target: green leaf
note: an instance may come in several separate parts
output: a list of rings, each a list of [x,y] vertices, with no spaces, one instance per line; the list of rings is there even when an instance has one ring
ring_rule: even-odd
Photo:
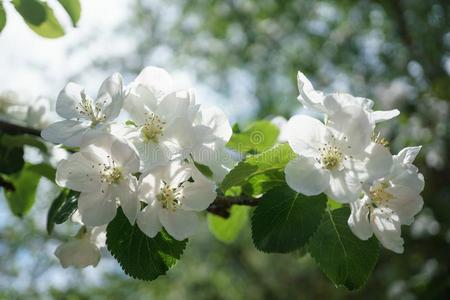
[[[226,219],[222,217],[212,214],[208,214],[208,226],[211,233],[219,240],[223,242],[228,244],[234,241],[237,237],[243,228],[246,224],[248,219],[248,214],[251,207],[237,205],[233,205],[230,210],[230,216]]]
[[[308,241],[318,228],[325,210],[327,198],[322,194],[320,195],[307,197],[292,190],[288,186],[278,187],[273,189],[263,196],[260,203],[255,210],[252,217],[252,235],[255,246],[260,250],[266,252],[273,252],[284,253],[296,250],[306,245]]]
[[[268,121],[256,121],[248,126],[245,130],[237,133],[233,133],[231,137],[229,142],[227,143],[227,147],[243,153],[251,152],[254,153],[259,153],[264,151],[268,149],[274,145],[277,141],[279,133],[279,129],[275,125]]]
[[[30,210],[33,205],[35,201],[36,190],[40,179],[40,176],[29,170],[25,167],[20,173],[8,176],[8,180],[15,186],[15,191],[11,191],[5,190],[4,192],[10,208],[14,215],[22,217]]]
[[[49,235],[52,232],[55,224],[61,224],[68,220],[69,217],[74,213],[77,208],[78,197],[80,193],[78,192],[66,189],[63,189],[57,197],[53,201],[48,212],[47,219],[47,231]]]
[[[44,3],[38,0],[13,0],[12,2],[14,6],[17,11],[24,19],[27,23],[36,26],[38,26],[45,22],[47,15],[46,7]]]
[[[63,7],[66,11],[70,17],[72,22],[73,26],[76,26],[80,18],[81,12],[81,5],[79,0],[58,0],[58,1]]]
[[[44,163],[40,163],[38,164],[31,164],[28,166],[28,170],[37,174],[48,179],[49,181],[53,182],[55,181],[55,177],[56,171],[51,165]]]
[[[20,171],[23,167],[25,163],[23,158],[24,152],[23,147],[18,147],[0,146],[0,173],[7,174],[12,174]]]
[[[46,17],[45,21],[37,25],[27,22],[27,24],[30,28],[32,30],[36,33],[43,37],[50,38],[56,38],[60,37],[64,35],[64,30],[59,22],[56,18],[54,14],[52,9],[45,3]]]
[[[154,238],[150,238],[140,231],[136,224],[132,226],[124,214],[121,208],[118,208],[116,217],[107,225],[107,248],[120,264],[125,273],[134,278],[144,280],[154,280],[159,276],[165,274],[169,268],[173,266],[181,256],[187,244],[187,239],[180,241],[174,239],[164,231],[157,234]]]
[[[195,161],[194,160],[194,164],[199,171],[206,177],[208,178],[212,178],[213,174],[213,173],[209,167],[205,165],[199,163]]]
[[[7,16],[3,6],[3,4],[4,3],[0,2],[0,32],[2,31],[6,24],[7,18]]]
[[[1,137],[1,144],[10,147],[21,147],[25,145],[31,146],[36,148],[45,153],[49,153],[47,147],[44,142],[42,142],[39,138],[29,135],[25,134],[21,135],[11,135],[3,134]]]
[[[333,283],[337,286],[344,286],[351,290],[358,289],[364,285],[375,266],[378,258],[379,246],[375,236],[366,241],[362,241],[353,234],[348,226],[347,221],[350,214],[350,209],[346,207],[326,212],[321,225],[310,241],[308,246],[311,255],[318,264],[320,268]]]
[[[281,144],[258,155],[249,156],[244,160],[242,161],[228,173],[224,179],[221,186],[223,192],[225,192],[233,186],[242,186],[247,183],[247,191],[250,189],[249,184],[256,190],[263,191],[267,189],[263,187],[265,181],[269,186],[270,184],[274,185],[276,183],[281,184],[280,180],[284,175],[284,168],[287,163],[296,156],[288,144]],[[257,177],[252,182],[251,177]],[[275,175],[276,172],[281,173]],[[267,174],[262,176],[261,174]],[[273,183],[267,183],[268,181]]]

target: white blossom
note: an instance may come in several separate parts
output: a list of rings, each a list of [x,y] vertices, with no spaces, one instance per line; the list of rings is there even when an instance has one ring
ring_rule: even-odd
[[[112,220],[116,213],[117,203],[121,206],[130,223],[134,223],[139,206],[136,195],[137,189],[137,180],[132,174],[139,171],[139,159],[135,151],[126,143],[107,133],[102,133],[84,139],[79,152],[72,155],[66,160],[62,160],[58,165],[56,175],[56,184],[81,192],[78,201],[78,207],[84,224],[88,226],[97,226],[106,224]]]
[[[164,227],[167,232],[174,238],[178,240],[183,240],[191,235],[195,232],[198,222],[197,213],[206,209],[214,200],[216,196],[215,185],[210,181],[205,178],[195,169],[178,161],[162,166],[152,168],[148,174],[142,176],[140,180],[139,195],[139,200],[148,204],[139,214],[137,219],[137,223],[140,229],[147,235],[152,238]]]
[[[120,74],[116,73],[104,80],[94,101],[86,94],[84,88],[75,83],[68,83],[58,96],[56,104],[56,110],[57,114],[66,120],[60,121],[52,124],[42,131],[41,135],[45,139],[51,142],[61,144],[72,147],[76,147],[80,146],[83,137],[96,132],[109,130],[109,125],[119,114],[123,105],[123,89],[122,78]]]
[[[19,122],[23,123],[26,117],[27,111],[26,101],[25,96],[10,90],[7,90],[0,93],[0,118],[8,121],[12,121]]]
[[[231,127],[225,114],[219,108],[205,108],[195,103],[195,95],[193,89],[174,91],[171,77],[165,70],[153,67],[147,67],[139,75],[134,82],[130,85],[129,92],[125,100],[125,105],[135,125],[128,126],[122,133],[136,148],[141,159],[141,171],[145,172],[148,168],[166,163],[175,159],[195,161],[208,166],[213,172],[215,181],[220,181],[235,163],[226,153],[225,146],[232,134]]]
[[[373,101],[369,99],[360,97],[355,97],[346,93],[323,93],[325,92],[315,90],[313,86],[303,73],[299,71],[297,77],[299,93],[298,100],[306,107],[324,113],[331,118],[342,110],[343,107],[350,106],[358,106],[368,114],[371,125],[375,128],[375,124],[384,121],[389,120],[399,115],[399,111],[397,109],[386,111],[373,111]]]
[[[351,208],[351,213],[348,223],[353,233],[361,239],[365,240],[369,238],[374,234],[384,247],[398,253],[403,253],[403,240],[401,236],[401,225],[410,225],[413,221],[415,216],[422,208],[423,204],[423,200],[420,194],[423,190],[424,186],[424,177],[412,163],[420,150],[420,147],[408,147],[399,152],[399,154],[393,157],[393,165],[388,175],[375,181],[364,189],[365,191],[363,198],[350,204]]]
[[[83,226],[75,237],[75,238],[63,243],[59,245],[55,251],[55,253],[64,269],[70,266],[78,268],[84,268],[90,265],[96,267],[100,259],[100,249],[105,247],[106,237],[106,225],[96,227],[87,227]]]
[[[300,115],[292,117],[287,124],[287,136],[289,144],[293,150],[299,157],[289,162],[285,167],[286,181],[291,188],[306,195],[315,195],[323,192],[333,199],[343,203],[355,201],[361,192],[361,182],[381,175],[379,169],[389,170],[392,163],[391,159],[385,160],[381,159],[374,163],[370,159],[374,150],[380,151],[378,146],[371,142],[371,134],[372,130],[368,116],[357,106],[345,106],[339,113],[335,115],[333,121],[326,125],[310,116]],[[391,158],[388,152],[387,157]]]
[[[41,97],[28,106],[26,118],[26,124],[31,127],[40,129],[43,128],[48,127],[53,120],[52,115],[50,111],[50,100]]]

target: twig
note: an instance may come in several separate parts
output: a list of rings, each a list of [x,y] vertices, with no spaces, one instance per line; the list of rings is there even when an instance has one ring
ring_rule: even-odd
[[[26,127],[19,125],[10,123],[3,121],[0,120],[0,132],[16,135],[19,134],[28,134],[40,137],[41,135],[41,131],[37,129]]]

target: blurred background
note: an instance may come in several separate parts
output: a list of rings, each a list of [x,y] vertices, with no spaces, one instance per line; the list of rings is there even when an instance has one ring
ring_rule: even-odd
[[[45,228],[47,210],[57,191],[49,182],[42,181],[38,189],[38,200],[29,214],[21,220],[12,216],[2,195],[0,199],[0,299],[324,299],[447,299],[450,294],[450,171],[448,150],[450,146],[450,3],[446,0],[311,1],[301,0],[151,0],[84,0],[78,27],[72,28],[69,18],[55,1],[47,1],[66,30],[64,37],[47,40],[31,31],[9,2],[3,2],[8,17],[6,26],[0,35],[0,91],[15,90],[30,104],[38,95],[54,100],[66,81],[73,80],[83,85],[94,95],[102,80],[115,71],[121,72],[129,83],[145,65],[154,65],[169,69],[180,86],[195,86],[200,104],[220,106],[228,115],[231,122],[245,123],[255,118],[289,117],[301,109],[297,99],[296,72],[301,69],[320,90],[347,92],[374,100],[378,109],[400,108],[401,117],[382,125],[382,131],[390,140],[393,154],[408,145],[423,145],[417,164],[425,177],[424,208],[411,227],[404,227],[405,252],[402,256],[382,249],[378,264],[365,287],[354,293],[333,286],[315,265],[310,257],[298,254],[270,255],[258,252],[252,244],[249,227],[245,229],[234,243],[226,245],[216,240],[208,231],[206,220],[200,230],[191,240],[182,260],[164,276],[152,282],[142,282],[128,278],[106,251],[97,268],[63,270],[53,254],[57,244],[76,231],[70,226],[57,226],[55,236],[48,237]]]

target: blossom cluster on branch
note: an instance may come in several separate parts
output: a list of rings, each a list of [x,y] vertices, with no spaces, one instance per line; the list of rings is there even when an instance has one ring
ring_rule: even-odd
[[[114,73],[102,83],[96,96],[91,98],[81,85],[68,83],[59,94],[56,103],[56,112],[61,119],[42,129],[41,136],[51,144],[60,144],[71,153],[58,162],[56,169],[27,165],[23,160],[23,145],[27,143],[44,150],[42,142],[27,138],[20,140],[18,134],[37,135],[38,130],[1,122],[0,147],[13,147],[0,152],[5,158],[16,150],[19,164],[0,166],[0,173],[11,174],[30,169],[51,180],[61,187],[61,193],[53,202],[49,210],[47,229],[50,234],[54,225],[69,220],[82,226],[75,237],[59,246],[55,252],[63,267],[73,266],[78,267],[96,266],[100,259],[100,248],[106,246],[129,276],[145,280],[152,280],[165,273],[181,257],[188,239],[195,233],[201,212],[207,211],[210,231],[220,240],[228,242],[235,237],[250,218],[253,242],[257,249],[266,252],[286,253],[297,250],[310,253],[321,269],[336,284],[355,290],[364,284],[376,263],[380,244],[399,254],[405,250],[400,226],[411,224],[423,205],[424,177],[413,163],[421,147],[406,147],[397,154],[391,154],[388,140],[378,131],[377,124],[398,117],[399,110],[376,111],[372,100],[343,93],[326,93],[316,90],[303,73],[298,73],[299,102],[304,106],[303,112],[287,120],[280,116],[269,121],[258,120],[243,128],[236,124],[232,128],[224,113],[216,107],[206,108],[196,103],[193,89],[176,89],[171,75],[160,67],[146,67],[130,84],[124,84],[121,74]],[[40,105],[28,109],[28,119],[42,125],[49,109]],[[15,177],[0,176],[0,183],[14,204]],[[12,114],[17,110],[13,101],[5,101],[0,97],[0,112]],[[30,207],[16,208],[18,216]]]

